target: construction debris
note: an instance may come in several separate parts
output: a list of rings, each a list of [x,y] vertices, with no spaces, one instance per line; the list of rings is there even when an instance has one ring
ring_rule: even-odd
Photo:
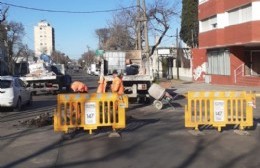
[[[20,126],[29,127],[43,127],[48,125],[52,125],[53,123],[53,116],[48,113],[45,113],[41,114],[38,116],[34,118],[22,121],[18,121]]]

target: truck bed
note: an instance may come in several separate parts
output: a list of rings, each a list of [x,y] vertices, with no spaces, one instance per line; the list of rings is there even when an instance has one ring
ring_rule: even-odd
[[[52,80],[56,80],[57,78],[56,74],[55,76],[34,76],[20,77],[21,80],[26,81],[39,81]]]
[[[123,77],[123,81],[152,81],[153,79],[153,77],[149,75],[126,75],[124,76]],[[105,78],[107,81],[111,81],[113,80],[113,76],[111,75],[107,75],[109,76],[105,76]]]

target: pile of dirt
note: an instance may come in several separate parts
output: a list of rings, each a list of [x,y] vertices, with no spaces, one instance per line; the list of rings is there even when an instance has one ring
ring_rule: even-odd
[[[53,116],[48,113],[42,113],[44,114],[39,114],[41,115],[37,116],[34,118],[22,121],[18,121],[20,126],[31,127],[42,127],[50,125],[54,124],[53,123]]]

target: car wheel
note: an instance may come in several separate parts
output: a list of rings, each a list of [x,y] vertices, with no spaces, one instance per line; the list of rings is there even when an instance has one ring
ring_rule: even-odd
[[[30,97],[27,104],[29,106],[31,106],[33,102],[33,97],[31,93],[30,96]]]
[[[21,111],[22,107],[22,103],[21,98],[19,98],[16,105],[15,110],[16,111]]]

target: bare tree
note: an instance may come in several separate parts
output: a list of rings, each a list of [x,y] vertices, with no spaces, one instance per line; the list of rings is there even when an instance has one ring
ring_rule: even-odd
[[[11,21],[12,22],[7,23],[6,26],[8,30],[7,33],[7,44],[8,58],[9,72],[12,72],[13,74],[14,68],[14,63],[17,59],[18,54],[19,54],[23,44],[22,43],[22,39],[25,33],[24,32],[24,28],[22,24],[23,23],[19,23]]]
[[[177,17],[179,16],[178,13],[173,5],[177,5],[175,4],[171,5],[169,1],[165,0],[158,0],[154,3],[149,5],[149,10],[148,8],[147,16],[149,23],[150,29],[152,29],[157,35],[159,37],[155,44],[151,46],[151,48],[149,52],[149,56],[152,56],[155,50],[162,41],[163,37],[164,38],[170,27],[170,21],[175,18],[173,17]]]
[[[1,7],[0,12],[0,24],[1,24],[6,20],[7,14],[9,7]]]
[[[108,24],[110,28],[111,34],[110,32],[111,35],[106,44],[106,48],[108,49],[112,48],[115,49],[128,50],[135,49],[136,39],[136,35],[135,28],[136,30],[135,23],[135,19],[134,21],[135,15],[134,17],[135,13],[133,10],[127,9],[114,14],[112,19]]]
[[[56,50],[52,52],[51,56],[54,63],[67,65],[70,60],[68,56],[64,53],[60,51]]]
[[[96,29],[95,32],[99,40],[99,49],[104,49],[105,47],[105,45],[107,41],[110,37],[110,29],[106,28],[102,28],[100,29]]]
[[[151,45],[149,51],[149,56],[152,56],[155,50],[162,41],[165,36],[170,28],[170,23],[174,18],[179,16],[177,11],[174,6],[176,6],[176,2],[174,3],[170,2],[170,0],[154,0],[154,2],[148,5],[148,10],[144,11],[143,7],[138,7],[142,9],[135,8],[123,10],[114,14],[111,20],[108,24],[109,27],[105,42],[101,44],[103,44],[103,49],[111,49],[111,48],[124,50],[139,49],[144,50],[144,42],[146,42],[145,37],[145,28],[144,23],[139,28],[138,23],[143,23],[146,21],[148,22],[148,29],[150,33],[154,33],[159,37],[155,44]],[[142,34],[141,35],[140,47],[138,47],[138,33]],[[137,12],[140,11],[140,13]]]
[[[94,63],[96,59],[95,54],[93,51],[89,50],[83,54],[82,55],[80,61],[81,63],[84,59],[85,63],[85,65],[89,67],[92,63]]]

